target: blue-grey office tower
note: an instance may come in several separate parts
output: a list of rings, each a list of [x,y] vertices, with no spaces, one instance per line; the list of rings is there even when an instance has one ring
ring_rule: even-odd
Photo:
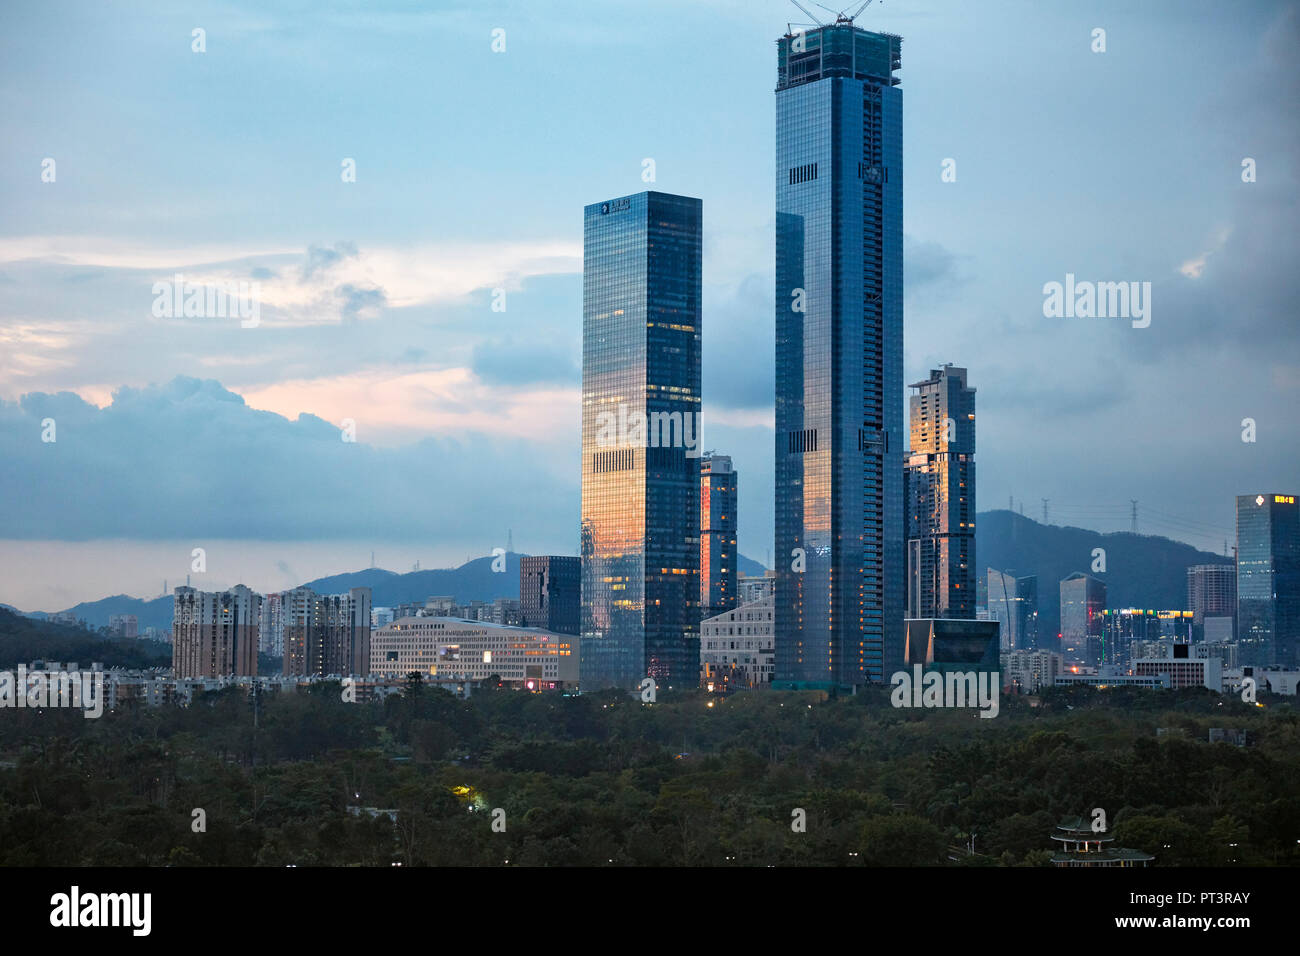
[[[847,688],[886,680],[902,663],[905,560],[903,485],[903,245],[902,93],[893,72],[901,67],[901,37],[862,30],[842,16],[836,23],[779,38],[776,121],[775,652],[775,686]]]
[[[1295,494],[1261,494],[1237,496],[1237,639],[1241,664],[1263,667],[1276,666],[1289,669],[1300,663],[1300,502]]]
[[[701,367],[702,202],[654,191],[585,206],[584,231],[581,536],[582,558],[580,688],[636,687],[648,676],[663,686],[696,686],[699,679],[699,442]]]

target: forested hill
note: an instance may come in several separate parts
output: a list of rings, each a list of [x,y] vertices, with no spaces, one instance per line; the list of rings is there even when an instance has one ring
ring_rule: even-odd
[[[1105,534],[1080,528],[1045,525],[1009,510],[997,510],[978,514],[976,550],[977,576],[984,578],[988,568],[1012,572],[1018,577],[1037,574],[1040,633],[1059,633],[1059,582],[1073,572],[1089,573],[1106,583],[1108,608],[1139,607],[1152,610],[1187,609],[1186,568],[1199,564],[1227,563],[1231,560],[1164,537],[1123,532]],[[1095,548],[1104,548],[1106,572],[1092,572]]]

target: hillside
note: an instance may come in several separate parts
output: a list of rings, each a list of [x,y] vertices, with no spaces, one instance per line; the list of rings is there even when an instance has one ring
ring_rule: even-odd
[[[989,567],[1039,577],[1040,622],[1045,633],[1059,632],[1059,581],[1075,571],[1090,572],[1093,548],[1105,548],[1108,570],[1095,576],[1107,583],[1109,607],[1139,606],[1150,609],[1182,609],[1186,603],[1186,567],[1196,564],[1225,562],[1222,557],[1164,537],[1126,533],[1104,534],[1080,528],[1045,525],[1005,509],[980,513],[977,528],[977,575],[982,579]],[[403,573],[371,568],[317,578],[304,584],[320,593],[339,593],[357,586],[371,586],[375,607],[422,601],[433,595],[453,595],[461,603],[518,597],[518,562],[522,554],[508,553],[504,573],[492,572],[492,556],[479,557],[456,568],[423,570]],[[171,627],[173,606],[171,595],[146,600],[118,595],[76,605],[68,610],[93,627],[106,625],[111,614],[136,614],[140,627]],[[740,555],[739,570],[750,575],[762,575],[762,564]]]
[[[474,559],[456,568],[434,569],[400,573],[374,568],[336,574],[305,582],[305,586],[324,594],[342,593],[352,587],[368,586],[372,588],[373,605],[381,607],[424,600],[432,595],[452,595],[460,602],[491,601],[497,598],[519,598],[518,560],[522,555],[512,552],[507,554],[505,572],[492,572],[492,555]],[[135,614],[141,631],[146,627],[171,628],[173,616],[173,600],[171,595],[147,599],[116,595],[89,602],[83,602],[66,609],[93,628],[107,625],[111,615]],[[763,565],[742,555],[737,565],[744,574],[763,575]],[[28,617],[41,620],[48,616],[45,612],[31,612]],[[258,584],[250,582],[248,586],[256,588]]]
[[[75,663],[87,668],[92,662],[101,662],[106,665],[139,668],[171,665],[171,645],[135,639],[106,639],[75,627],[53,624],[0,609],[0,670],[36,660],[63,663]]]
[[[1104,534],[1080,528],[1046,525],[1004,509],[978,514],[976,552],[978,576],[984,577],[988,568],[1014,572],[1016,576],[1038,575],[1040,633],[1059,633],[1059,582],[1074,571],[1092,574],[1107,585],[1107,605],[1112,608],[1137,607],[1154,610],[1186,609],[1186,567],[1198,564],[1225,563],[1228,559],[1167,538],[1125,532]],[[1092,573],[1093,549],[1104,548],[1106,556],[1106,573]]]

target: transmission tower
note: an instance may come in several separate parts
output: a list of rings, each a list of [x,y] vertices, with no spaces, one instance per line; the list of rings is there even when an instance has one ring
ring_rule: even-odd
[[[1131,505],[1131,531],[1134,535],[1138,533],[1138,514],[1137,510],[1138,500],[1134,499],[1130,499]]]

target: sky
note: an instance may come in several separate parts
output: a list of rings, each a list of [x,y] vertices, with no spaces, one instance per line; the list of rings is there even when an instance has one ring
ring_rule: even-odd
[[[574,554],[578,544],[582,206],[650,188],[702,198],[704,211],[703,446],[731,455],[740,475],[739,550],[767,562],[772,538],[775,39],[807,18],[790,3],[765,0],[546,2],[98,4],[6,3],[0,18],[0,602],[45,611],[119,592],[152,597],[190,571],[193,548],[205,548],[204,587],[282,588],[317,575],[366,567],[447,567],[513,542],[517,552]],[[1235,494],[1300,491],[1300,328],[1297,313],[1300,2],[1173,0],[1075,2],[890,0],[869,5],[858,25],[904,36],[905,382],[947,361],[966,368],[977,393],[977,507],[1004,508],[1101,531],[1128,530],[1134,498],[1140,527],[1220,553],[1233,536]],[[1150,323],[1044,315],[1045,283],[1150,282]],[[157,285],[182,281],[257,283],[258,317],[159,315]]]

